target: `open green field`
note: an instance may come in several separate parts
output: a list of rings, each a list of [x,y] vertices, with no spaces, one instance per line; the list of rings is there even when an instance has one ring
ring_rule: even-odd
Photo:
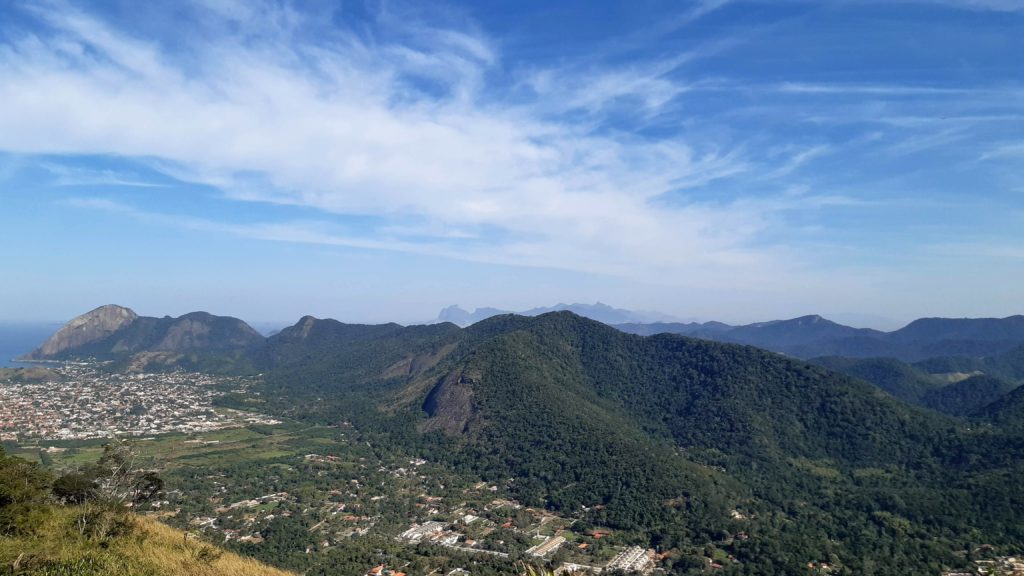
[[[128,440],[146,462],[165,470],[172,470],[181,466],[195,466],[267,460],[301,454],[315,447],[335,445],[336,441],[325,436],[326,428],[299,426],[288,422],[273,426],[263,425],[230,428],[199,434],[169,434],[153,437]],[[69,469],[96,462],[109,438],[84,441],[44,441],[15,447],[10,450],[10,454],[43,464],[55,470]],[[50,447],[64,449],[60,452],[43,452]]]

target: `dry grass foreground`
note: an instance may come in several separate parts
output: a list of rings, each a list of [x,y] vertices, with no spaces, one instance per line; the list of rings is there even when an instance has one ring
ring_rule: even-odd
[[[200,541],[153,519],[126,514],[113,522],[121,522],[123,534],[113,530],[104,538],[89,537],[81,533],[77,523],[85,511],[82,507],[71,507],[48,514],[31,536],[0,537],[0,574],[61,576],[295,576],[290,572],[273,568]]]

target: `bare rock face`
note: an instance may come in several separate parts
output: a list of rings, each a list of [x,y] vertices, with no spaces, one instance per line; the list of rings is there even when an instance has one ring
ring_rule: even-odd
[[[92,357],[106,359],[120,358],[140,353],[164,353],[168,357],[184,353],[203,353],[240,352],[253,349],[264,343],[264,338],[247,324],[237,318],[214,316],[205,312],[194,312],[175,318],[168,316],[161,318],[138,316],[131,310],[119,306],[107,305],[92,311],[69,322],[27,358],[32,359],[62,359],[70,357]]]
[[[149,347],[155,351],[183,352],[197,350],[216,350],[248,348],[262,343],[264,339],[261,335],[244,322],[235,318],[214,316],[205,312],[193,312],[173,320],[157,343]]]
[[[75,348],[101,340],[135,321],[138,317],[136,313],[127,308],[115,305],[105,305],[73,319],[60,329],[28,357],[42,359],[53,357],[67,350]]]
[[[155,350],[162,351],[172,351],[199,348],[206,344],[210,331],[210,323],[190,318],[182,318],[171,326],[162,340],[156,345]]]
[[[479,376],[474,377],[462,370],[457,370],[444,377],[436,387],[429,393],[422,408],[428,413],[429,418],[421,424],[421,431],[427,432],[440,430],[450,435],[458,435],[467,433],[474,418],[473,398],[474,392],[472,386]]]

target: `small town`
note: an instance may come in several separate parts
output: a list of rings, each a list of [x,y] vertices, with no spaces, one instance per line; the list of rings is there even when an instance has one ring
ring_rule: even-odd
[[[652,550],[619,542],[610,530],[583,526],[578,520],[527,506],[503,495],[502,486],[459,479],[441,466],[417,457],[379,456],[355,429],[343,424],[338,427],[297,428],[286,423],[269,436],[258,436],[245,428],[185,436],[183,440],[146,441],[166,444],[170,449],[153,448],[153,452],[174,451],[173,442],[181,442],[192,455],[189,460],[211,458],[203,476],[180,481],[175,471],[167,475],[172,485],[184,488],[170,491],[151,511],[166,521],[215,542],[257,553],[283,530],[294,530],[295,542],[311,561],[328,561],[335,552],[355,546],[372,546],[388,550],[389,562],[363,565],[360,572],[374,575],[427,574],[409,563],[418,558],[434,568],[431,558],[462,558],[464,563],[446,567],[440,574],[473,574],[475,561],[487,559],[511,567],[521,562],[552,566],[558,574],[615,573],[651,574],[657,569],[658,555]],[[263,460],[266,474],[238,478],[231,472],[256,460]],[[302,451],[316,444],[325,452]]]
[[[657,569],[655,550],[609,543],[609,530],[572,530],[577,521],[524,505],[500,496],[498,486],[481,483],[460,486],[435,465],[418,458],[375,462],[362,451],[363,444],[341,441],[332,454],[308,453],[275,460],[274,475],[258,484],[298,486],[311,477],[324,481],[331,487],[314,500],[304,500],[294,492],[252,493],[262,487],[239,483],[226,474],[210,474],[189,495],[173,491],[160,506],[170,522],[228,544],[262,546],[272,526],[303,525],[305,555],[329,557],[333,550],[365,538],[371,543],[384,536],[399,545],[397,555],[411,554],[430,559],[444,549],[468,558],[490,558],[513,564],[521,561],[554,565],[557,574],[595,574],[614,571],[649,575]],[[404,564],[366,565],[366,575],[380,576],[421,573]],[[473,573],[471,563],[440,572],[457,576]],[[196,493],[212,495],[200,506],[194,506]],[[397,518],[412,517],[413,521],[398,528]]]
[[[243,424],[273,424],[279,421],[260,415],[216,408],[212,404],[214,398],[228,390],[245,391],[249,382],[239,378],[227,378],[188,372],[125,374],[104,372],[100,363],[55,363],[48,365],[48,377],[32,382],[0,381],[0,441],[16,442],[27,439],[56,440],[83,440],[124,436],[137,437],[171,433],[200,433]]]

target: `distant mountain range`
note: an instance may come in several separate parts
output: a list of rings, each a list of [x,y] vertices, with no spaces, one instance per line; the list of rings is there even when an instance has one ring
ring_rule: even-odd
[[[994,349],[1017,340],[1017,317],[1001,320],[923,320],[891,333],[845,327],[815,316],[736,327],[715,323],[675,325],[707,339],[662,333],[642,338],[566,311],[529,316],[502,314],[463,328],[449,322],[418,326],[349,324],[306,316],[268,339],[238,319],[195,313],[176,318],[146,318],[120,307],[106,306],[75,319],[32,354],[36,358],[99,357],[127,369],[199,368],[263,374],[256,390],[261,411],[315,423],[349,423],[375,436],[374,449],[395,447],[492,483],[501,483],[525,504],[567,511],[591,510],[586,521],[649,543],[734,540],[746,573],[803,574],[808,558],[831,558],[849,573],[924,574],[935,566],[962,563],[955,552],[974,542],[1002,544],[1024,542],[1024,495],[1013,482],[1024,473],[1024,393],[1009,382],[1023,366],[1014,352],[986,359],[952,356],[911,365],[895,359],[875,365],[858,359],[820,360],[820,366],[748,346],[708,340],[731,338],[808,354],[852,341],[862,350]],[[250,410],[249,398],[228,396],[219,400],[226,406]],[[885,547],[886,569],[879,570],[875,551]],[[914,404],[966,415],[962,420]],[[669,323],[642,328],[660,333]]]
[[[472,323],[471,331],[550,315],[553,309],[586,314],[621,331],[642,336],[673,334],[732,344],[745,344],[799,358],[873,384],[900,400],[959,417],[979,413],[1024,383],[1024,316],[1014,316],[1002,319],[921,319],[893,332],[854,328],[814,316],[736,326],[717,322],[695,323],[614,323],[622,318],[648,315],[599,304],[573,304],[528,310],[522,315],[507,314],[495,309],[479,309],[471,314],[454,306],[444,309],[439,317],[448,321],[432,325],[404,327],[398,324],[360,325],[307,317],[267,338],[239,319],[195,312],[175,318],[143,317],[120,305],[101,306],[68,322],[25,358],[31,360],[54,360],[89,357],[114,361],[114,369],[141,371],[181,368],[219,372],[286,370],[295,364],[309,371],[312,359],[357,350],[362,360],[352,359],[352,367],[333,367],[335,377],[349,370],[361,371],[385,356],[368,344],[401,336],[397,351],[406,351],[406,340],[413,341],[428,333],[447,338],[460,333],[455,324],[464,324],[482,315],[488,318]],[[439,359],[437,350],[407,359],[409,374],[431,366]]]
[[[612,325],[621,331],[644,336],[673,334],[734,344],[745,344],[805,359],[834,371],[867,381],[900,400],[956,416],[973,415],[1024,383],[1024,324],[1020,315],[1004,319],[921,319],[893,332],[851,328],[814,315],[794,319],[733,326],[718,322],[696,323],[633,323]],[[181,368],[218,372],[259,371],[293,365],[298,357],[308,369],[309,347],[314,342],[320,355],[400,334],[410,337],[431,332],[448,336],[459,332],[453,322],[407,327],[398,324],[362,325],[306,317],[266,338],[240,319],[195,312],[176,318],[143,317],[122,306],[106,305],[73,319],[26,357],[32,361],[90,357],[115,361],[114,368],[133,371]],[[489,318],[473,323],[474,327],[551,314],[538,307],[522,315],[498,314],[496,309],[479,309],[471,314],[452,306],[440,315],[464,323],[481,314]],[[604,323],[639,314],[598,303],[594,305],[558,305],[605,319]],[[409,360],[412,373],[430,359],[430,355]],[[365,358],[383,357],[372,350],[361,350]]]
[[[554,306],[534,308],[516,313],[525,316],[534,316],[557,311],[566,311],[613,326],[625,332],[645,336],[663,333],[676,334],[723,342],[751,345],[803,359],[827,356],[858,358],[889,357],[911,362],[937,357],[961,356],[968,357],[986,357],[1001,354],[1024,344],[1024,316],[1018,315],[1000,319],[994,318],[921,318],[900,329],[888,332],[866,328],[856,328],[837,323],[817,315],[732,326],[721,322],[681,322],[663,313],[621,309],[602,304],[560,304]],[[449,322],[464,328],[491,317],[513,312],[494,308],[479,308],[470,312],[455,305],[442,309],[434,323]]]
[[[620,330],[639,335],[669,333],[725,342],[751,345],[796,357],[807,359],[821,356],[866,357],[890,357],[908,361],[950,356],[985,357],[1003,353],[1024,344],[1024,316],[1017,315],[1001,319],[989,318],[969,319],[926,318],[913,321],[903,328],[890,332],[845,326],[815,315],[732,327],[719,322],[697,323],[625,323],[616,325]]]
[[[478,308],[471,312],[467,311],[456,305],[442,309],[434,323],[450,322],[459,326],[465,327],[494,316],[513,313],[524,316],[538,316],[549,312],[568,311],[580,316],[611,325],[631,323],[675,322],[679,319],[667,314],[649,311],[635,311],[617,308],[599,302],[594,304],[585,304],[577,303],[569,304],[561,303],[548,307],[538,307],[523,311],[515,312],[490,307]]]
[[[718,322],[668,322],[657,320],[666,316],[656,312],[639,312],[616,308],[600,303],[591,305],[575,303],[525,310],[518,315],[532,317],[563,310],[609,325],[628,333],[646,336],[663,333],[675,334],[729,343],[751,345],[802,359],[830,356],[850,358],[894,358],[907,362],[943,357],[984,358],[1004,354],[1024,344],[1024,316],[970,319],[923,318],[891,332],[845,326],[816,315],[736,326]],[[142,352],[189,354],[260,348],[267,339],[242,320],[196,312],[173,318],[140,317],[130,309],[108,304],[72,320],[25,358],[30,359],[58,359],[68,355],[121,355]],[[436,323],[449,322],[463,328],[489,318],[510,313],[494,308],[480,308],[471,312],[452,306],[441,311]]]

